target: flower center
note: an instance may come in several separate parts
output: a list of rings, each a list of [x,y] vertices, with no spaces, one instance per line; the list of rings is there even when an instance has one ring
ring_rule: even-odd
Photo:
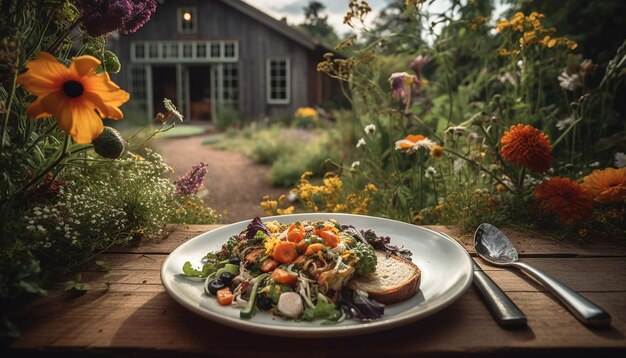
[[[84,90],[84,88],[82,84],[77,81],[68,81],[63,84],[63,91],[68,97],[73,98],[79,97],[79,96],[83,94]]]

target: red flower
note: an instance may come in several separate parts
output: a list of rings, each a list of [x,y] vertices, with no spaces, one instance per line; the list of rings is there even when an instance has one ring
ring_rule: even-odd
[[[553,159],[550,155],[551,147],[550,141],[546,134],[529,125],[524,126],[520,123],[511,127],[510,131],[506,131],[501,139],[502,146],[500,153],[505,160],[513,163],[517,163],[531,170],[542,173],[546,171],[551,167]]]
[[[544,211],[556,215],[560,221],[566,224],[570,224],[574,222],[584,220],[592,216],[594,203],[592,195],[578,183],[566,178],[552,177],[539,184],[535,189],[535,198],[537,199],[539,208]]]

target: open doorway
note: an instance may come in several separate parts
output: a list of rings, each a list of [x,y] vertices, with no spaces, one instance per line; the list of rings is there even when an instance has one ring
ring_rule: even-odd
[[[163,103],[163,99],[166,98],[170,99],[174,104],[178,103],[176,86],[177,82],[176,77],[176,65],[167,65],[163,66],[152,66],[153,90],[153,95],[154,113],[166,113]]]
[[[190,119],[194,121],[211,121],[212,117],[211,112],[212,108],[211,97],[211,67],[207,65],[203,66],[188,66],[189,82]]]

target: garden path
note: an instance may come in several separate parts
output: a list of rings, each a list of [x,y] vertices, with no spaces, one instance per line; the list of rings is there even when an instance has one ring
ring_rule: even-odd
[[[192,165],[202,162],[208,164],[208,173],[205,180],[205,186],[209,192],[205,200],[208,206],[223,214],[223,223],[231,223],[264,215],[263,211],[258,206],[264,195],[269,195],[272,199],[276,198],[281,194],[286,194],[288,189],[271,187],[268,181],[269,166],[256,164],[253,160],[238,152],[219,150],[201,143],[208,137],[206,135],[180,138],[165,138],[152,141],[152,146],[163,156],[165,161],[174,169],[173,178],[177,178],[191,169]]]

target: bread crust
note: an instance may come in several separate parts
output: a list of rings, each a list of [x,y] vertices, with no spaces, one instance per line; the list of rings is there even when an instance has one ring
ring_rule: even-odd
[[[388,255],[381,251],[377,251],[380,260],[381,256],[387,260],[395,260],[402,265],[404,269],[412,271],[410,277],[406,280],[393,287],[387,288],[381,288],[371,287],[371,284],[365,284],[358,279],[360,278],[353,279],[349,284],[350,288],[364,291],[368,293],[370,297],[383,304],[390,304],[403,301],[415,295],[420,286],[421,280],[421,269],[411,261],[394,254]],[[382,265],[377,265],[377,271],[381,266]],[[362,278],[367,280],[367,277]]]

